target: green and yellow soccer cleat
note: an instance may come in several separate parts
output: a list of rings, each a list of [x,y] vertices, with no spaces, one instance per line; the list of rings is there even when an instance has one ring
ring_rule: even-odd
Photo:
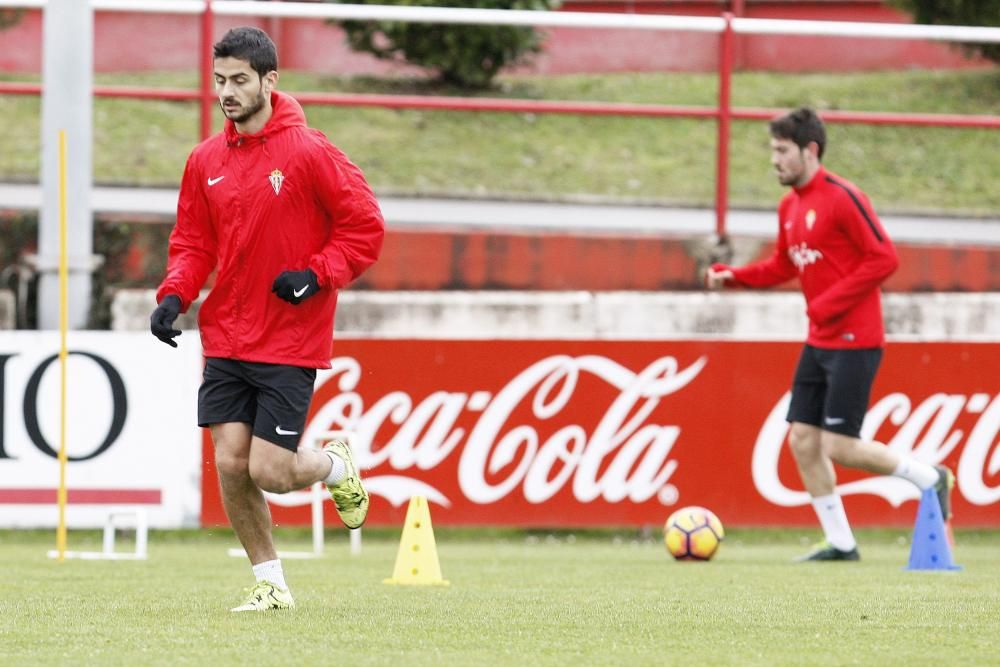
[[[952,516],[951,505],[951,493],[955,483],[955,476],[949,468],[943,465],[934,465],[939,474],[939,480],[935,483],[933,488],[937,494],[942,515],[944,521],[950,520]]]
[[[265,580],[257,582],[255,586],[250,590],[249,596],[245,603],[230,610],[232,612],[263,611],[294,608],[294,600],[289,590],[281,588]]]
[[[326,485],[342,522],[349,528],[354,529],[361,527],[365,521],[369,506],[369,495],[362,484],[360,475],[354,463],[350,449],[347,443],[341,440],[336,439],[331,441],[324,447],[324,451],[331,453],[344,461],[346,469],[345,478],[337,484]]]

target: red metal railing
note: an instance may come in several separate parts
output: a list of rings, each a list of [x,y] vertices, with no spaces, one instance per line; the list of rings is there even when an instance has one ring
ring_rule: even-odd
[[[725,12],[722,16],[726,24],[719,34],[719,91],[717,107],[573,101],[542,101],[522,99],[305,92],[295,94],[296,99],[306,105],[491,112],[575,114],[582,115],[716,119],[717,125],[716,203],[716,232],[720,238],[726,237],[726,216],[728,209],[729,147],[731,120],[767,120],[781,113],[783,109],[757,108],[732,108],[731,103],[731,85],[734,55],[735,32],[733,28],[734,12]],[[93,86],[93,94],[97,97],[183,101],[199,102],[199,130],[202,140],[210,135],[217,101],[212,73],[215,17],[211,0],[206,0],[200,19],[200,81],[198,90],[118,86]],[[1000,129],[1000,116],[989,115],[824,111],[821,116],[829,123],[993,129]],[[41,83],[0,82],[0,94],[41,95]],[[742,1],[733,4],[734,11],[742,12]]]

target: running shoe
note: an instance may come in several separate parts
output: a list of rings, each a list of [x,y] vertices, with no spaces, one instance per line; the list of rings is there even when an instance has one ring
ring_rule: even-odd
[[[230,610],[232,612],[265,611],[279,609],[288,609],[294,607],[294,600],[289,590],[277,586],[266,580],[261,580],[249,591],[249,595],[245,603]]]
[[[938,497],[940,507],[943,519],[946,521],[950,520],[952,516],[951,507],[951,493],[955,483],[955,477],[951,470],[943,465],[934,465],[940,476],[938,480],[933,487]]]
[[[811,552],[796,559],[797,562],[818,561],[856,561],[860,560],[860,556],[857,546],[847,551],[840,550],[825,541],[816,545]]]
[[[355,529],[361,527],[365,521],[369,506],[369,495],[362,484],[360,475],[355,464],[348,444],[342,440],[336,439],[331,441],[324,447],[324,451],[338,457],[344,461],[346,469],[344,478],[338,484],[328,484],[327,487],[341,520],[348,528]]]

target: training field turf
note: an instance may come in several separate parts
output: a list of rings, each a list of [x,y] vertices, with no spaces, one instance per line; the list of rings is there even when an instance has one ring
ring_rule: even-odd
[[[246,562],[225,553],[235,542],[225,531],[150,534],[149,561],[52,561],[44,553],[54,545],[54,531],[0,531],[0,566],[5,584],[0,603],[0,665],[311,665],[590,665],[1000,665],[1000,532],[958,532],[954,559],[965,568],[957,573],[905,571],[909,534],[902,531],[860,531],[861,563],[797,564],[789,561],[805,549],[810,530],[731,531],[713,563],[678,563],[669,558],[658,537],[626,533],[484,533],[437,530],[437,552],[448,587],[396,587],[381,583],[393,573],[399,533],[366,530],[362,555],[351,557],[344,531],[330,532],[324,559],[283,561],[298,607],[288,612],[229,614],[252,579]],[[101,549],[98,533],[71,531],[69,549]],[[309,550],[307,533],[278,533],[281,548]]]

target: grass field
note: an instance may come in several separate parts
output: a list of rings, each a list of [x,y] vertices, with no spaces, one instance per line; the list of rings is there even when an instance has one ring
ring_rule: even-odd
[[[435,666],[489,665],[977,665],[1000,664],[997,639],[1000,634],[1000,532],[958,532],[954,559],[965,568],[957,573],[905,571],[908,533],[900,531],[859,531],[863,561],[844,564],[791,564],[814,534],[807,530],[732,531],[712,563],[678,563],[669,558],[657,536],[617,533],[567,534],[482,533],[437,530],[437,548],[447,587],[394,587],[381,582],[392,574],[399,532],[366,531],[362,555],[351,557],[343,530],[330,534],[323,560],[285,560],[286,575],[296,597],[296,610],[240,615],[228,613],[252,580],[246,561],[225,554],[234,541],[227,531],[152,533],[148,562],[50,561],[44,554],[54,544],[54,531],[0,531],[0,564],[6,590],[0,601],[0,656],[4,665],[298,665],[311,664]],[[70,549],[100,549],[97,533],[70,532]],[[300,532],[280,532],[279,547],[309,549],[308,536]]]
[[[417,111],[312,106],[306,109],[310,124],[324,131],[362,167],[380,195],[504,197],[533,199],[622,201],[710,206],[714,197],[716,125],[709,120]],[[863,186],[880,212],[954,213],[995,216],[1000,214],[1000,190],[994,186],[1000,169],[1000,133],[994,130],[831,125],[826,165]],[[787,108],[806,103],[824,109],[1000,115],[1000,68],[972,71],[906,71],[851,74],[810,74],[736,73],[732,84],[734,106]],[[186,156],[197,140],[197,106],[191,103],[98,99],[94,105],[94,176],[97,183],[177,186]],[[714,74],[663,73],[549,77],[506,76],[486,96],[550,100],[574,100],[715,106],[719,87]],[[770,172],[765,122],[734,122],[732,130],[730,194],[733,206],[771,208],[783,193]],[[4,151],[0,152],[0,180],[37,180],[40,151],[40,106],[38,98],[0,95],[0,113],[7,120]],[[328,91],[463,95],[417,80],[354,79],[283,72],[279,88],[288,91]],[[196,89],[195,74],[150,73],[139,75],[100,75],[98,83]]]

